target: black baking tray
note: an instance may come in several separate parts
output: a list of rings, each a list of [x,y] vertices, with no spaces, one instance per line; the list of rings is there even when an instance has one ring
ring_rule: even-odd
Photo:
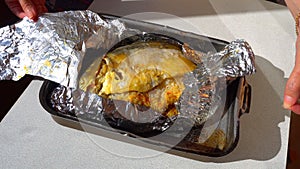
[[[128,123],[121,127],[119,127],[108,121],[109,126],[100,123],[92,119],[77,117],[73,112],[67,113],[59,111],[53,108],[51,101],[51,95],[55,89],[59,84],[49,81],[44,82],[40,90],[40,100],[41,104],[54,118],[58,119],[59,123],[70,127],[70,124],[74,124],[90,126],[97,130],[97,134],[101,135],[108,132],[116,136],[125,134],[129,140],[135,139],[140,140],[148,144],[156,146],[159,151],[159,147],[167,147],[177,151],[190,153],[198,155],[202,155],[214,157],[218,157],[223,156],[233,151],[237,144],[239,139],[239,119],[242,114],[249,113],[251,93],[251,86],[246,82],[245,77],[240,77],[231,82],[226,88],[227,92],[224,114],[222,119],[229,124],[224,129],[226,137],[226,145],[223,150],[207,147],[187,141],[193,132],[197,132],[197,129],[192,128],[189,134],[184,139],[174,146],[166,140],[172,140],[172,138],[168,138],[160,140],[155,140],[149,139],[140,133],[135,133],[133,129],[131,132],[130,128],[142,127],[140,126],[136,126],[132,123]],[[104,14],[99,14],[104,20],[112,20],[117,19],[126,25],[126,27],[140,30],[144,32],[164,35],[178,40],[185,43],[189,44],[190,47],[194,49],[205,53],[213,51],[220,51],[229,42],[209,37],[203,36],[161,25],[125,18],[118,18],[120,17]],[[113,137],[117,139],[119,137]],[[127,141],[126,139],[122,141]],[[81,127],[74,127],[77,128]]]

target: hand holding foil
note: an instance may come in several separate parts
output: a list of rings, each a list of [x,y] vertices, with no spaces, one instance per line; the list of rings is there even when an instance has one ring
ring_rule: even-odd
[[[31,19],[35,21],[36,21],[39,15],[48,11],[45,5],[45,0],[9,0],[5,0],[6,4],[15,15],[20,18],[24,18],[26,16]]]

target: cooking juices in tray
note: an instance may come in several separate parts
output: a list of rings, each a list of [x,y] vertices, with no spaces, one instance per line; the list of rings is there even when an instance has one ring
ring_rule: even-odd
[[[246,82],[244,77],[230,78],[215,83],[216,92],[226,94],[220,106],[213,115],[203,114],[197,117],[198,122],[178,111],[180,97],[185,89],[184,75],[194,70],[201,61],[200,59],[204,53],[208,52],[207,46],[214,47],[218,50],[225,46],[224,42],[180,31],[170,28],[166,29],[160,26],[126,19],[119,19],[129,26],[143,30],[152,30],[153,33],[145,33],[128,37],[116,44],[102,57],[97,58],[82,74],[79,81],[79,89],[72,91],[53,82],[45,82],[40,93],[41,103],[51,114],[97,127],[100,130],[106,130],[118,134],[118,132],[143,140],[150,144],[168,147],[181,151],[210,156],[221,156],[227,154],[233,150],[237,143],[239,130],[239,118],[241,114],[249,111],[250,86]],[[207,127],[215,125],[213,131],[207,132]],[[111,16],[106,16],[107,20],[116,19]],[[189,44],[198,42],[196,47]],[[200,49],[198,44],[206,44]],[[179,40],[172,37],[180,37]],[[201,97],[209,97],[202,94]]]

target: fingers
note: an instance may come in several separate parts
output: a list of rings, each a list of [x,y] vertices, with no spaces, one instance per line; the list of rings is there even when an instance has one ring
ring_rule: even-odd
[[[298,104],[297,104],[293,106],[292,105],[291,110],[297,114],[300,114],[300,105]]]
[[[36,20],[38,15],[37,10],[34,3],[30,0],[19,0],[19,2],[21,6],[27,17],[33,20]]]
[[[26,15],[21,6],[19,2],[15,0],[5,0],[6,3],[9,8],[16,16],[20,18],[24,18]]]
[[[300,70],[295,70],[297,68],[295,68],[292,73],[287,82],[285,90],[284,99],[284,108],[289,109],[291,110],[293,106],[299,105],[298,104],[298,100],[300,92],[300,76]],[[297,109],[295,106],[294,109]]]
[[[36,21],[39,15],[48,11],[45,5],[45,0],[5,0],[5,1],[7,5],[14,14],[20,18],[24,18],[26,16],[31,19],[35,21]]]
[[[298,100],[300,97],[300,37],[298,36],[296,44],[296,61],[295,66],[287,82],[284,95],[284,108],[290,109],[296,113],[300,114],[300,103],[299,105]]]

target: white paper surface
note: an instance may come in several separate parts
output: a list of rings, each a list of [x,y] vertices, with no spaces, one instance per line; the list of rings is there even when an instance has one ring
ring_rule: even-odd
[[[263,1],[253,0],[229,0],[191,1],[148,0],[135,2],[115,1],[94,1],[90,9],[97,12],[102,12],[120,15],[125,15],[137,12],[163,12],[179,15],[181,20],[171,17],[158,17],[162,15],[143,15],[144,19],[153,22],[171,26],[179,29],[198,32],[213,37],[229,41],[238,38],[243,38],[250,42],[257,57],[256,61],[258,70],[256,74],[248,80],[252,87],[252,96],[250,113],[241,117],[240,140],[235,150],[228,155],[220,158],[209,158],[201,156],[196,158],[184,157],[167,153],[161,153],[155,150],[144,148],[105,137],[87,134],[83,132],[63,126],[55,122],[48,113],[41,107],[38,97],[39,91],[42,81],[33,81],[0,124],[0,146],[2,151],[0,155],[1,168],[140,168],[168,168],[172,169],[179,168],[193,168],[216,169],[224,168],[263,169],[281,169],[286,167],[286,161],[290,116],[289,112],[282,108],[282,99],[284,87],[286,81],[284,77],[290,73],[294,60],[294,22],[286,8]],[[133,158],[123,157],[124,154],[140,156],[141,158]],[[146,157],[149,153],[152,157]],[[189,25],[193,25],[192,29]]]

